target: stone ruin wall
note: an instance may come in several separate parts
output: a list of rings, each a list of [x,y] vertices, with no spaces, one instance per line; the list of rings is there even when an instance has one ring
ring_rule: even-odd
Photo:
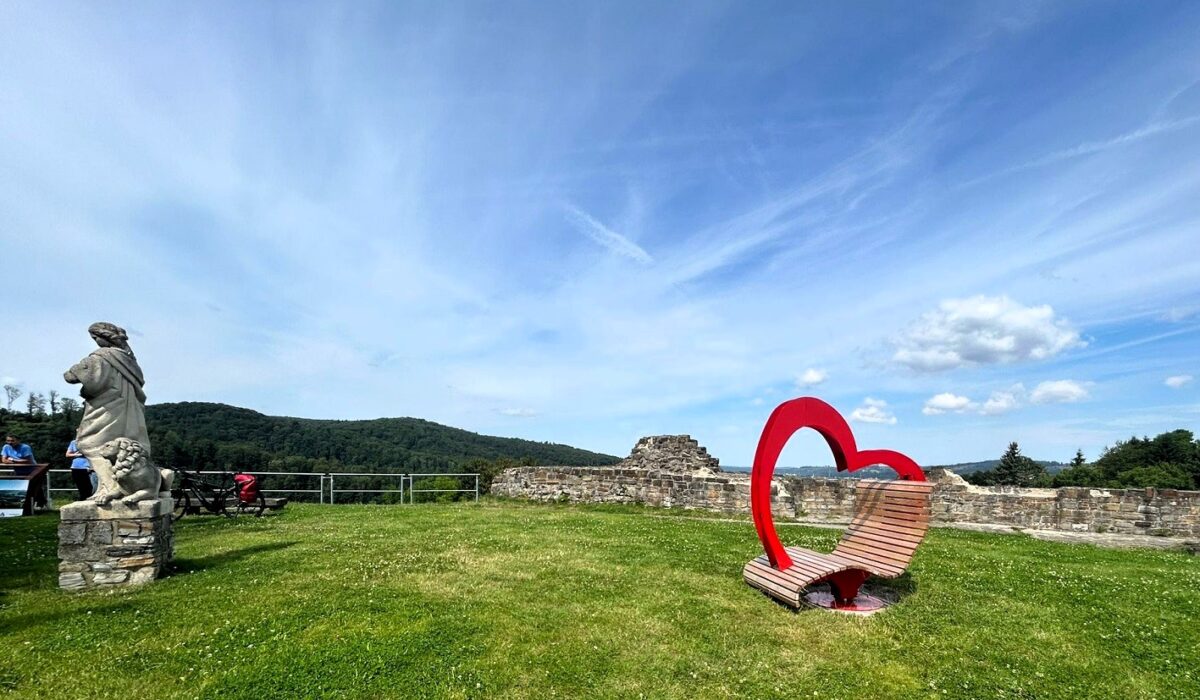
[[[697,509],[733,514],[749,514],[749,474],[721,472],[716,460],[688,436],[659,436],[641,439],[629,458],[612,467],[524,467],[508,469],[497,476],[490,490],[495,495],[546,501],[646,504],[659,507]],[[942,470],[929,470],[929,478],[937,484],[931,496],[934,523],[966,523],[1004,525],[1036,529],[1200,537],[1200,492],[1159,489],[1101,489],[1082,487],[1051,489],[972,486],[955,474]],[[856,480],[777,476],[773,483],[772,511],[780,518],[847,523],[853,513]]]

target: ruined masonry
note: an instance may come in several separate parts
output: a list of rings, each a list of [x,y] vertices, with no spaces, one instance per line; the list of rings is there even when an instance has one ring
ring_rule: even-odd
[[[720,471],[719,462],[688,435],[644,437],[637,442],[629,457],[612,467],[526,467],[506,469],[492,483],[491,494],[544,501],[563,500],[578,502],[635,503],[661,507],[697,508],[725,512],[749,512],[749,475],[734,475]],[[794,499],[777,478],[772,483],[772,509],[777,516],[791,518],[795,511]]]
[[[1200,492],[1159,489],[1107,489],[1076,487],[1053,489],[973,486],[951,471],[928,470],[928,478],[936,484],[931,496],[933,523],[969,523],[1076,532],[1200,537]],[[523,467],[504,470],[492,483],[491,493],[502,496],[548,501],[630,503],[741,514],[749,514],[749,474],[721,472],[717,460],[689,436],[650,436],[639,440],[629,457],[613,467]],[[845,523],[853,516],[856,480],[778,476],[772,481],[772,512],[778,518]]]
[[[129,507],[118,502],[102,507],[86,500],[62,507],[59,528],[59,587],[65,590],[87,590],[141,585],[153,581],[173,558],[172,503],[169,493],[162,493],[158,499],[143,501]]]

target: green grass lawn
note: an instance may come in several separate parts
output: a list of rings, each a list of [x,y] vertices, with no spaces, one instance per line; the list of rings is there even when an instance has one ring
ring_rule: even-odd
[[[232,520],[190,517],[178,525],[176,573],[149,587],[115,594],[66,594],[56,590],[56,516],[0,520],[0,694],[20,698],[138,697],[155,698],[385,697],[878,698],[886,697],[1200,698],[1200,557],[1157,551],[1119,551],[1037,541],[1026,537],[935,529],[918,551],[909,574],[892,583],[903,599],[882,614],[864,620],[818,610],[790,611],[742,583],[741,566],[761,551],[750,523],[654,516],[641,508],[579,507],[490,502],[477,505],[369,506],[290,505],[277,517]],[[789,526],[782,531],[784,542],[829,551],[838,531]]]

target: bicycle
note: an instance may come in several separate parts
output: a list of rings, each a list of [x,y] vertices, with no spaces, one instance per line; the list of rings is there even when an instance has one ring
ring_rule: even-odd
[[[196,474],[183,469],[176,469],[175,482],[171,493],[174,500],[173,521],[177,521],[188,513],[199,513],[203,511],[216,515],[231,517],[247,514],[259,517],[266,511],[267,505],[261,491],[255,491],[253,495],[242,498],[242,492],[236,483],[225,486],[231,475],[227,472],[222,472],[220,484],[205,479]]]

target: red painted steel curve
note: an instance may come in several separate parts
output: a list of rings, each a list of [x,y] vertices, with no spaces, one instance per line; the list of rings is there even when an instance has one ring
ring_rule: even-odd
[[[839,471],[854,471],[871,465],[884,465],[893,469],[901,480],[925,481],[924,473],[914,461],[901,453],[890,450],[858,450],[852,431],[843,417],[828,403],[813,397],[803,397],[784,402],[774,410],[765,425],[756,451],[751,474],[750,494],[752,517],[760,540],[772,566],[780,570],[790,568],[792,561],[778,538],[771,511],[771,484],[777,461],[784,447],[793,434],[803,428],[811,428],[819,432],[829,445]]]

